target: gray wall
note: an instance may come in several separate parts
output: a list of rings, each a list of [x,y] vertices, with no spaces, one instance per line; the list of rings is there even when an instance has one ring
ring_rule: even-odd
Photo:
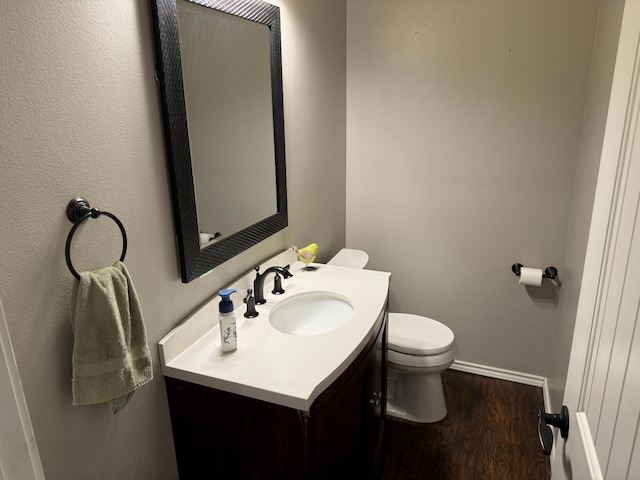
[[[564,253],[563,286],[559,302],[559,321],[551,346],[551,368],[548,374],[548,382],[551,398],[550,411],[559,411],[562,404],[582,276],[588,235],[606,121],[622,15],[625,0],[601,0],[589,79],[589,85],[571,202]]]
[[[598,8],[597,0],[483,1],[462,0],[457,2],[349,0],[347,27],[347,246],[369,251],[371,268],[392,271],[391,310],[428,315],[450,326],[456,335],[459,360],[544,376],[552,370],[553,339],[561,318],[558,293],[550,284],[537,290],[520,287],[510,268],[516,262],[535,267],[557,266],[564,276],[566,240]]]
[[[153,73],[153,47],[149,5],[145,0],[27,2],[4,0],[0,22],[0,221],[0,294],[47,479],[177,479],[167,403],[155,343],[175,325],[227,283],[262,260],[292,245],[316,242],[321,246],[320,260],[326,260],[345,243],[345,215],[346,7],[343,1],[280,0],[274,3],[281,6],[290,227],[186,286],[180,283],[159,106]],[[63,214],[68,201],[77,194],[87,197],[93,206],[112,212],[124,222],[130,241],[126,260],[141,301],[154,358],[155,380],[138,391],[123,412],[114,417],[105,406],[71,407],[71,338],[69,302],[73,279],[64,262],[64,244],[71,225]],[[95,269],[112,263],[120,255],[121,241],[117,228],[105,216],[82,227],[74,238],[72,256],[76,270]]]

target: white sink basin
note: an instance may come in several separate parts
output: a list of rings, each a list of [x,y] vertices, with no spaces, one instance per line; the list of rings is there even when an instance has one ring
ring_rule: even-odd
[[[309,292],[296,295],[284,300],[273,308],[269,315],[270,324],[282,333],[300,336],[310,336],[323,334],[334,330],[346,324],[352,317],[354,313],[354,309],[350,302],[344,297],[332,292]]]

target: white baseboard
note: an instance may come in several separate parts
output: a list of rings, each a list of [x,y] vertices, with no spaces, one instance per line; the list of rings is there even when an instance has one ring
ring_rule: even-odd
[[[488,366],[476,364],[470,362],[455,360],[450,368],[454,370],[513,382],[539,387],[543,389],[543,395],[545,410],[550,404],[550,399],[547,379],[545,377]]]
[[[517,372],[499,368],[476,364],[463,361],[455,360],[450,368],[454,370],[465,372],[518,383],[535,386],[543,388],[546,382],[546,378],[539,376],[526,373]]]

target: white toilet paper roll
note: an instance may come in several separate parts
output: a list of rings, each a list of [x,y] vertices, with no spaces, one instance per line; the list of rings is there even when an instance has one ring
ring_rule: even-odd
[[[541,269],[525,267],[521,267],[520,271],[520,275],[519,284],[521,285],[539,287],[541,286],[543,277],[543,272]]]

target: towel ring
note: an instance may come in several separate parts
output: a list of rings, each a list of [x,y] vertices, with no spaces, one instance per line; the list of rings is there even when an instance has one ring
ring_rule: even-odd
[[[113,220],[118,226],[121,232],[123,239],[123,249],[119,260],[124,262],[127,248],[127,238],[125,229],[121,221],[114,215],[108,212],[100,210],[96,208],[91,208],[87,200],[80,197],[76,197],[69,202],[66,210],[67,218],[74,224],[69,233],[66,241],[65,254],[66,262],[69,269],[73,276],[79,280],[80,276],[73,266],[70,257],[70,247],[72,238],[78,227],[90,217],[95,218],[105,215]]]

